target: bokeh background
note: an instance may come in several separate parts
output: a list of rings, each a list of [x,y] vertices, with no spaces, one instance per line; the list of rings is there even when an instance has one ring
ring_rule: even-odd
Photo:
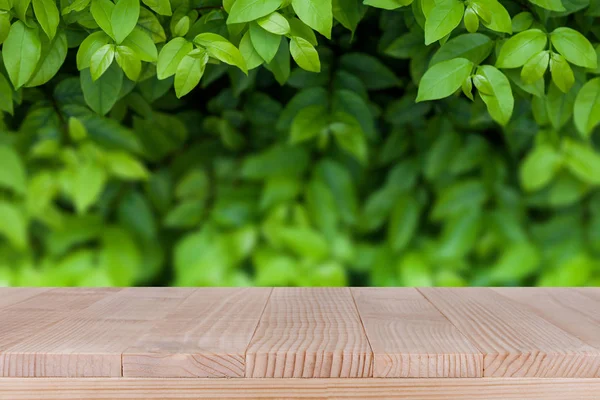
[[[536,141],[554,139],[555,129],[535,121],[530,101],[517,97],[512,121],[504,128],[492,121],[480,99],[472,102],[463,96],[435,102],[415,103],[416,85],[438,48],[426,48],[406,24],[406,12],[369,10],[355,33],[336,25],[331,41],[319,40],[322,70],[318,75],[293,67],[288,82],[282,87],[265,67],[251,71],[249,77],[222,65],[209,65],[200,87],[179,101],[172,91],[172,81],[143,81],[104,118],[88,117],[86,137],[65,137],[49,109],[83,103],[72,49],[60,75],[44,88],[22,91],[21,106],[12,117],[5,113],[0,121],[0,285],[91,286],[129,285],[240,286],[251,285],[354,286],[600,285],[600,193],[597,186],[561,169],[545,187],[526,191],[521,170]],[[340,107],[358,119],[368,145],[348,144],[354,155],[331,143],[324,134],[319,140],[291,144],[289,132],[295,117],[305,107],[322,102]],[[95,173],[88,160],[96,160],[111,171],[101,180],[89,178]]]

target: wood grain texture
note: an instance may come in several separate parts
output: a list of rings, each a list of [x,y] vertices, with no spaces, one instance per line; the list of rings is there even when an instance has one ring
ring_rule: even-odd
[[[183,400],[230,399],[333,399],[447,400],[597,400],[600,392],[600,379],[472,378],[399,378],[377,379],[373,378],[341,379],[202,379],[81,378],[77,379],[52,378],[42,379],[0,378],[0,400]]]
[[[577,337],[586,343],[600,350],[600,299],[597,301],[586,296],[575,289],[565,288],[498,288],[494,290],[506,297],[527,307],[565,331]]]
[[[302,377],[306,378],[329,377],[365,377],[372,376],[372,353],[359,317],[349,288],[274,288],[264,313],[246,354],[246,377]]]
[[[518,304],[487,288],[424,288],[419,290],[464,334],[484,353],[484,376],[490,377],[596,377],[600,367],[600,352],[579,339],[556,326],[529,309]]]
[[[461,333],[426,299],[415,288],[353,288],[352,292],[370,344],[373,350],[374,362],[373,377],[481,377],[483,373],[483,354]]]
[[[133,346],[123,352],[123,376],[128,377],[245,377],[245,353],[257,326],[271,292],[271,288],[204,288],[193,293],[173,311],[158,323]]]
[[[46,291],[51,290],[51,288],[1,288],[0,303],[0,311],[4,308],[13,304],[18,303],[22,301]]]
[[[599,301],[600,301],[600,288],[597,288],[588,287],[584,288],[576,288],[577,291],[594,300]]]
[[[65,310],[71,312],[69,316],[22,340],[0,353],[0,376],[11,377],[120,377],[122,373],[121,353],[156,323],[188,296],[192,290],[171,289],[174,296],[167,296],[159,292],[136,289],[124,289],[117,292],[102,292],[102,298],[90,305],[79,310]]]

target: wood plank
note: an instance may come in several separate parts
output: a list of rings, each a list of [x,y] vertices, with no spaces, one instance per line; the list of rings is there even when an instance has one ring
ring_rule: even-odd
[[[366,399],[415,400],[560,400],[568,399],[579,400],[597,400],[600,392],[600,379],[472,378],[399,378],[379,379],[371,378],[349,379],[209,379],[199,379],[81,378],[77,379],[51,378],[44,379],[0,378],[0,400],[175,400],[226,399]]]
[[[600,288],[594,287],[587,287],[583,288],[576,288],[577,291],[594,300],[599,301],[600,301]]]
[[[464,334],[484,353],[484,376],[491,377],[593,377],[598,376],[600,365],[600,352],[531,311],[487,288],[424,288],[419,290]]]
[[[274,288],[260,322],[246,354],[246,377],[302,377],[306,378],[329,377],[365,377],[372,376],[372,353],[358,314],[349,288]]]
[[[20,300],[0,310],[0,353],[29,337],[34,336],[47,327],[69,316],[75,311],[85,308],[105,297],[109,293],[103,290],[72,289],[47,289],[24,291],[34,296],[18,296]],[[2,289],[3,293],[7,292],[11,295],[12,289]]]
[[[203,288],[196,291],[148,332],[133,346],[123,352],[123,376],[128,377],[245,377],[245,353],[265,307],[268,298],[271,292],[270,288]]]
[[[121,377],[121,354],[151,328],[156,321],[162,318],[192,293],[193,289],[171,289],[173,296],[136,289],[124,289],[116,293],[112,293],[88,307],[76,312],[32,336],[12,346],[0,354],[0,376],[12,377]]]
[[[574,289],[564,288],[496,288],[494,290],[506,297],[531,309],[541,316],[567,332],[596,348],[600,350],[600,299],[597,301]]]
[[[0,305],[0,311],[4,308],[20,302],[32,297],[43,292],[50,290],[52,288],[1,288]]]
[[[483,354],[461,333],[427,300],[415,288],[353,288],[352,292],[374,356],[374,377],[421,377],[425,378],[446,377],[483,377]]]

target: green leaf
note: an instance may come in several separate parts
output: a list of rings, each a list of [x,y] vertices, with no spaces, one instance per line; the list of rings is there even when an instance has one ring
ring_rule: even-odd
[[[137,27],[141,29],[147,33],[152,39],[154,43],[158,43],[165,42],[167,38],[164,29],[155,14],[146,9],[142,7],[140,10],[140,15],[137,23]]]
[[[4,188],[12,190],[16,193],[23,194],[26,189],[26,177],[24,164],[16,151],[11,147],[0,144],[0,188]]]
[[[107,44],[98,49],[92,56],[90,64],[90,70],[92,78],[95,81],[100,78],[113,62],[115,55],[115,45],[111,44]]]
[[[465,10],[464,17],[464,21],[465,27],[469,33],[476,33],[479,27],[479,18],[477,14],[475,12],[473,8],[469,7]]]
[[[193,50],[193,44],[185,39],[183,38],[174,38],[162,48],[158,57],[157,68],[157,77],[161,80],[165,79],[175,74],[179,65],[185,56]]]
[[[462,214],[467,211],[473,209],[479,209],[487,199],[487,195],[485,186],[481,181],[471,179],[461,181],[445,188],[440,192],[431,212],[431,219],[435,221],[440,221]]]
[[[504,43],[500,51],[496,65],[498,68],[514,68],[521,67],[535,55],[542,51],[546,47],[547,41],[547,37],[545,33],[538,29],[531,29],[517,34]]]
[[[248,32],[251,40],[252,45],[257,54],[267,63],[271,62],[275,56],[279,48],[281,40],[281,36],[270,32],[264,29],[256,23],[252,22],[250,24]]]
[[[107,177],[106,172],[100,165],[89,162],[77,167],[73,172],[71,193],[76,209],[79,214],[83,214],[87,212],[90,207],[97,201],[104,188]]]
[[[388,241],[393,251],[398,252],[404,250],[408,245],[415,235],[419,224],[419,219],[421,211],[421,206],[415,197],[407,194],[398,197],[392,211],[388,227]]]
[[[174,82],[177,97],[180,98],[187,94],[197,86],[200,80],[203,75],[209,58],[207,52],[201,49],[198,49],[185,56],[179,64],[175,76],[175,84]],[[198,52],[198,54],[194,54],[194,52]]]
[[[93,17],[96,22],[105,33],[114,39],[115,37],[113,31],[112,23],[111,19],[115,5],[112,1],[108,0],[92,0],[90,10]]]
[[[352,155],[363,164],[367,163],[368,150],[366,137],[359,122],[352,116],[343,112],[339,112],[334,115],[333,122],[329,125],[329,129],[332,133],[338,145],[343,149]]]
[[[115,42],[120,45],[125,39],[134,29],[138,21],[140,14],[140,7],[139,0],[118,0],[111,15],[111,25],[113,30]]]
[[[227,64],[236,66],[241,69],[245,73],[247,73],[247,68],[243,57],[238,49],[226,39],[219,35],[212,33],[202,33],[195,37],[194,42],[198,45],[205,47],[209,55]]]
[[[6,13],[0,13],[0,44],[2,44],[6,39],[7,38],[10,31],[11,23],[11,18],[10,14]]]
[[[360,79],[365,85],[367,89],[376,90],[385,89],[399,86],[400,82],[394,73],[378,59],[367,54],[361,53],[346,53],[341,57],[340,62],[343,69],[351,73]]]
[[[530,28],[534,21],[533,15],[529,11],[525,11],[515,15],[512,19],[512,28],[513,32],[521,32]]]
[[[157,62],[158,56],[157,48],[152,39],[146,32],[137,26],[123,42],[122,45],[132,49],[141,61],[152,62]]]
[[[332,11],[334,19],[338,21],[340,24],[354,33],[360,21],[366,10],[366,7],[364,7],[361,0],[332,0]],[[413,1],[411,0],[403,0],[406,1]]]
[[[597,59],[595,51],[590,42],[579,32],[567,27],[561,27],[554,30],[550,35],[551,41],[555,49],[571,63],[586,68],[597,68]]]
[[[577,128],[584,137],[589,138],[589,137],[594,129],[600,122],[600,78],[594,78],[584,84],[577,95],[574,106],[574,121]]]
[[[129,80],[136,82],[140,76],[142,65],[140,59],[133,49],[123,45],[121,45],[116,48],[115,58],[118,64],[122,69]]]
[[[22,21],[16,21],[11,27],[9,35],[3,45],[2,50],[3,60],[10,79],[15,89],[18,89],[27,83],[34,74],[42,52],[39,34],[37,29],[27,27]]]
[[[600,154],[594,151],[594,149],[569,139],[565,139],[563,143],[563,150],[565,154],[565,164],[571,173],[583,181],[593,185],[600,185],[600,174],[597,173],[600,171]]]
[[[503,253],[495,264],[491,266],[489,279],[492,285],[507,284],[516,280],[522,280],[533,274],[538,268],[542,259],[539,249],[530,243],[525,242],[509,246]]]
[[[482,24],[487,28],[494,31],[512,34],[512,24],[510,16],[508,12],[500,2],[495,0],[474,0],[473,5],[482,20]]]
[[[332,0],[292,0],[292,7],[299,19],[307,25],[327,38],[331,38],[331,33],[333,17],[332,4]]]
[[[308,41],[314,46],[317,46],[318,42],[315,34],[313,30],[307,25],[303,22],[297,18],[289,18],[288,21],[290,25],[290,34],[293,36],[298,36],[302,37]]]
[[[55,0],[33,0],[32,3],[36,18],[43,30],[51,41],[54,38],[60,21],[60,16]]]
[[[556,151],[551,145],[543,144],[538,146],[527,155],[521,166],[520,175],[521,184],[525,190],[530,192],[539,190],[548,185],[561,167],[563,159],[561,154]]]
[[[292,36],[290,43],[290,53],[298,65],[305,70],[312,72],[320,72],[321,68],[319,56],[315,48],[306,40],[300,37]]]
[[[433,56],[430,62],[430,67],[438,63],[456,58],[464,58],[470,60],[475,64],[479,64],[485,60],[491,53],[494,47],[494,42],[486,35],[479,33],[470,33],[457,36],[447,41]]]
[[[98,31],[91,34],[83,41],[79,47],[77,54],[77,66],[78,70],[82,70],[90,67],[91,59],[93,55],[102,47],[107,44],[111,42],[111,38],[107,34],[102,31]]]
[[[233,24],[253,21],[270,14],[278,9],[282,4],[283,0],[236,0],[230,10],[229,15],[227,20],[227,24]]]
[[[122,151],[120,152],[111,152],[106,155],[106,163],[108,171],[111,175],[124,180],[147,180],[149,173],[145,166],[139,161],[127,153]]]
[[[370,6],[387,10],[394,10],[398,8],[412,4],[414,0],[363,0],[363,4]]]
[[[506,125],[510,119],[514,106],[514,99],[510,85],[510,83],[505,75],[493,66],[483,65],[478,68],[478,73],[487,79],[492,90],[490,94],[482,92],[476,81],[474,81],[477,88],[482,99],[486,104],[488,111],[493,119],[501,125]]]
[[[321,105],[312,105],[301,110],[292,121],[290,132],[290,139],[292,143],[297,143],[311,139],[317,136],[326,130],[329,124],[329,116],[326,107]]]
[[[464,58],[457,58],[450,60],[441,62],[432,66],[424,75],[420,82],[418,91],[417,102],[444,98],[449,96],[456,92],[471,73],[474,63]]]
[[[564,11],[566,10],[564,6],[563,5],[561,0],[528,0],[532,3],[538,6],[548,10],[555,11]]]
[[[11,245],[20,250],[26,249],[28,240],[27,235],[27,221],[23,212],[15,205],[5,201],[0,201],[0,220],[3,222],[0,225],[0,234],[6,237]]]
[[[167,16],[171,16],[172,14],[170,0],[143,0],[143,3],[157,13],[157,14]]]
[[[46,38],[42,38],[42,53],[35,72],[32,77],[24,87],[31,87],[40,86],[45,84],[56,75],[62,66],[66,58],[68,50],[67,36],[63,31],[59,31],[50,42]]]
[[[425,44],[428,45],[443,38],[452,32],[460,23],[463,17],[464,9],[464,4],[458,0],[440,0],[435,6],[427,17],[425,27]]]
[[[274,34],[281,35],[287,35],[290,31],[290,25],[287,19],[277,12],[274,12],[270,14],[257,20],[257,24],[265,30]]]
[[[543,77],[548,67],[550,58],[550,51],[542,51],[531,58],[523,67],[521,73],[521,78],[525,84],[531,84],[537,81]]]
[[[23,22],[27,20],[27,12],[31,3],[31,0],[21,0],[19,1],[13,1],[13,6],[17,17]]]
[[[576,91],[572,90],[566,94],[559,89],[554,83],[551,83],[549,87],[548,92],[545,98],[546,109],[548,117],[552,126],[557,130],[566,124],[570,120],[573,113],[573,106],[575,101]]]
[[[426,48],[423,43],[422,31],[414,30],[397,38],[385,49],[384,53],[391,57],[403,59],[409,59],[415,57],[417,53],[421,52]]]
[[[558,88],[565,93],[569,91],[575,82],[574,74],[571,68],[565,59],[565,58],[558,54],[552,53],[550,60],[550,68],[553,81]]]
[[[95,81],[93,80],[89,69],[81,70],[81,85],[85,101],[90,108],[100,115],[105,115],[111,110],[119,98],[123,82],[123,72],[114,62],[99,79]]]
[[[14,110],[13,101],[13,89],[8,81],[2,73],[0,73],[0,111],[5,111],[13,115]],[[1,112],[0,114],[0,122],[1,120]]]
[[[251,70],[263,64],[265,62],[262,58],[258,53],[254,47],[251,40],[249,32],[246,32],[243,36],[240,42],[239,49],[241,54],[245,61],[248,70]]]
[[[265,65],[268,70],[272,72],[275,78],[280,85],[284,85],[288,79],[290,75],[290,55],[288,43],[287,39],[282,38],[278,51],[273,60],[269,63]]]

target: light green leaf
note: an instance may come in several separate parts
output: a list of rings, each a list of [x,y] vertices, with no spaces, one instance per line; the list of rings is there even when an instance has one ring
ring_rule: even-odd
[[[523,66],[532,57],[545,49],[547,42],[547,35],[539,29],[531,29],[517,34],[504,43],[500,51],[496,65],[499,68],[515,68]]]
[[[562,165],[562,155],[558,152],[549,144],[543,144],[538,146],[527,155],[521,166],[520,173],[521,184],[526,191],[536,191],[541,189],[550,183]]]
[[[139,0],[118,0],[111,15],[111,24],[114,34],[114,38],[117,44],[121,44],[125,39],[134,29],[138,21],[140,14],[140,7]]]
[[[107,34],[102,31],[98,31],[91,34],[83,41],[79,47],[77,54],[77,66],[78,70],[82,70],[90,67],[91,59],[94,54],[102,47],[107,44],[110,43],[111,39]]]
[[[3,221],[0,225],[0,234],[8,239],[9,243],[16,248],[23,251],[27,246],[28,239],[27,238],[27,220],[22,210],[20,210],[17,206],[6,201],[0,201],[0,221]]]
[[[159,15],[170,16],[172,15],[172,11],[171,7],[170,0],[143,0],[143,3],[154,11]]]
[[[528,0],[532,3],[545,9],[553,11],[566,11],[565,7],[563,5],[561,0]]]
[[[36,18],[43,30],[51,41],[55,36],[60,19],[59,11],[54,0],[33,0],[32,3]]]
[[[76,0],[66,7],[62,7],[62,15],[65,16],[72,12],[75,12],[82,11],[90,5],[91,1],[92,0]]]
[[[555,49],[571,63],[586,68],[597,68],[597,59],[595,50],[589,41],[579,32],[567,27],[561,27],[554,30],[550,35],[551,41]]]
[[[332,4],[332,0],[292,0],[292,6],[298,17],[301,21],[327,38],[331,38],[331,33],[333,17]]]
[[[0,188],[4,188],[12,190],[16,193],[23,194],[26,189],[26,174],[24,165],[18,153],[10,146],[0,144]]]
[[[575,90],[564,93],[552,82],[549,87],[547,95],[545,97],[545,102],[547,115],[554,129],[558,130],[570,120],[573,113],[573,107],[575,100],[576,94]]]
[[[278,50],[281,40],[281,36],[267,31],[256,23],[252,21],[248,31],[253,47],[260,57],[267,63],[271,62]]]
[[[137,24],[137,26],[150,35],[154,43],[160,43],[165,42],[167,38],[164,29],[155,14],[144,8],[140,8],[140,15]]]
[[[162,48],[158,57],[157,68],[157,77],[161,80],[165,79],[175,74],[180,63],[186,55],[193,50],[193,44],[185,39],[183,38],[174,38]]]
[[[543,77],[549,65],[550,55],[549,51],[542,51],[531,58],[523,67],[521,73],[521,78],[525,84],[531,84],[535,82]]]
[[[510,119],[514,106],[514,99],[508,78],[501,72],[493,66],[483,65],[478,68],[478,73],[488,80],[492,92],[488,94],[481,91],[477,84],[477,80],[474,81],[482,100],[486,103],[488,111],[494,120],[502,125],[506,125]]]
[[[0,75],[0,111],[4,111],[13,114],[14,110],[13,99],[13,89],[9,82],[1,72]],[[0,122],[1,120],[1,113],[0,115]]]
[[[600,122],[600,78],[594,78],[584,84],[576,98],[574,106],[574,121],[577,128],[582,135],[587,138],[589,137],[594,129]]]
[[[314,31],[307,25],[303,22],[297,18],[290,18],[288,21],[290,25],[290,34],[293,36],[298,36],[302,37],[308,41],[314,46],[318,46],[318,42]]]
[[[506,33],[512,34],[512,24],[510,16],[508,12],[500,2],[496,0],[474,0],[473,5],[478,13],[482,20],[482,24],[487,28],[494,31]]]
[[[512,18],[512,28],[513,32],[521,32],[530,28],[533,23],[534,19],[532,14],[528,11],[524,11],[516,15]]]
[[[399,252],[406,248],[414,236],[418,227],[421,207],[417,199],[411,195],[405,194],[398,198],[392,211],[388,227],[388,241],[393,251]]]
[[[195,37],[194,42],[198,45],[205,47],[209,55],[227,64],[236,66],[241,69],[245,73],[247,73],[247,68],[244,59],[239,51],[235,46],[222,36],[212,33],[201,33]]]
[[[140,58],[137,55],[132,49],[126,46],[120,45],[122,46],[117,46],[115,56],[116,60],[118,64],[122,69],[129,80],[136,82],[140,75],[142,66]]]
[[[227,21],[227,24],[232,24],[248,22],[261,18],[277,10],[282,4],[284,0],[236,0],[231,7]]]
[[[476,33],[479,27],[479,18],[477,14],[475,12],[473,8],[469,7],[465,10],[464,17],[464,21],[465,27],[469,33]]]
[[[96,22],[104,32],[114,39],[114,35],[113,30],[111,19],[115,5],[112,1],[108,0],[92,0],[90,10],[93,17]]]
[[[314,47],[306,40],[300,37],[292,36],[290,43],[290,53],[298,65],[305,70],[313,72],[320,72],[321,67],[318,53]]]
[[[312,105],[301,110],[293,120],[290,130],[290,139],[292,143],[297,143],[311,139],[317,136],[326,130],[329,124],[330,118],[326,107],[321,105]]]
[[[197,49],[184,57],[178,67],[175,76],[175,84],[174,82],[177,97],[180,98],[188,93],[196,87],[204,73],[207,62],[209,57],[206,51],[202,49]]]
[[[89,69],[81,70],[81,85],[85,101],[92,110],[101,115],[107,114],[115,104],[119,98],[123,82],[123,72],[114,62],[99,79],[95,81],[93,80]]]
[[[21,21],[25,22],[27,19],[27,12],[31,3],[31,0],[16,0],[18,1],[13,1],[13,5],[16,15]]]
[[[343,149],[355,157],[359,161],[364,164],[366,164],[368,155],[368,150],[366,137],[359,122],[353,116],[339,111],[334,117],[333,122],[329,125],[329,129],[333,135],[338,145]]]
[[[412,4],[414,0],[363,0],[363,4],[377,8],[388,10],[394,10],[398,8]]]
[[[151,62],[157,62],[158,56],[157,48],[152,39],[141,27],[135,27],[129,36],[123,41],[122,45],[131,48],[142,61]]]
[[[264,65],[268,70],[272,72],[275,78],[280,85],[283,85],[288,79],[290,75],[290,55],[288,43],[287,39],[283,38],[281,41],[278,51],[273,60],[269,63]]]
[[[37,29],[27,27],[22,21],[16,21],[11,27],[9,35],[3,45],[2,50],[3,60],[10,79],[15,89],[18,89],[27,83],[35,72],[39,60],[41,56],[41,41],[39,37],[39,33]]]
[[[443,38],[452,32],[460,23],[463,17],[464,9],[464,4],[458,0],[440,0],[431,11],[426,20],[425,27],[425,44],[428,45]]]
[[[149,172],[143,164],[131,155],[125,152],[111,152],[106,154],[106,164],[109,174],[118,178],[125,180],[145,180],[149,177]]]
[[[251,70],[263,64],[265,62],[262,58],[257,52],[254,47],[251,40],[249,32],[246,32],[243,36],[240,42],[239,49],[241,54],[245,61],[248,70]]]
[[[0,44],[2,44],[6,39],[7,38],[10,31],[11,23],[11,18],[10,14],[6,13],[0,13]]]
[[[91,60],[90,66],[90,70],[92,78],[95,81],[100,78],[113,62],[115,55],[115,45],[112,44],[108,44],[103,46],[94,53]]]
[[[72,139],[77,142],[81,141],[88,137],[88,133],[86,128],[80,120],[74,117],[70,117],[68,121],[69,134]]]
[[[287,35],[290,31],[290,25],[287,19],[277,12],[272,13],[255,21],[264,29],[269,32],[279,35]]]
[[[569,171],[584,182],[595,185],[600,185],[600,174],[597,172],[600,171],[600,154],[596,152],[593,148],[566,138],[563,143],[563,150],[565,154],[565,164]]]
[[[73,180],[71,189],[71,193],[76,209],[79,214],[84,214],[97,200],[104,188],[107,177],[106,171],[99,165],[89,162],[77,167],[73,172]]]
[[[426,72],[420,82],[418,91],[417,102],[444,98],[450,96],[459,89],[464,81],[471,73],[474,64],[470,61],[464,58],[457,58],[450,60],[441,62],[432,66]]]
[[[556,53],[552,53],[550,60],[550,68],[553,81],[559,89],[565,93],[569,91],[575,82],[574,74],[571,68],[567,62],[564,57]]]
[[[449,40],[434,54],[430,62],[430,67],[441,62],[456,58],[464,58],[470,60],[475,64],[479,64],[485,60],[491,53],[495,43],[486,35],[479,33],[470,33],[460,35]]]
[[[43,37],[42,40],[42,53],[35,72],[32,77],[24,87],[31,87],[40,86],[46,83],[56,75],[61,67],[62,67],[67,55],[68,49],[67,36],[64,31],[61,30],[55,35],[53,40],[50,43],[47,38]]]

